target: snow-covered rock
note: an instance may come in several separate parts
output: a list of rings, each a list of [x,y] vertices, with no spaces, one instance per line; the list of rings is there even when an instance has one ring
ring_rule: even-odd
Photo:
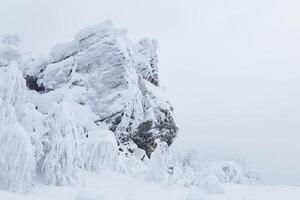
[[[158,42],[155,40],[150,40],[146,38],[142,40],[137,44],[137,49],[140,54],[141,54],[140,59],[136,67],[139,74],[141,74],[143,78],[147,80],[153,84],[157,86],[159,86],[158,67],[158,57],[156,53]],[[147,62],[144,61],[146,60]]]
[[[149,157],[155,148],[155,140],[159,139],[171,145],[178,131],[173,115],[173,108],[171,107],[163,89],[159,86],[158,69],[158,61],[156,53],[157,46],[157,42],[145,38],[136,44],[127,39],[127,30],[115,29],[109,20],[104,23],[86,28],[76,33],[74,41],[55,46],[52,50],[46,66],[42,65],[39,73],[34,75],[36,79],[36,84],[47,92],[54,91],[64,88],[64,94],[79,87],[83,89],[80,95],[85,97],[83,101],[77,103],[88,105],[96,115],[95,123],[100,124],[106,124],[111,131],[113,131],[119,143],[127,144],[129,152],[130,150],[129,144],[135,143],[140,148],[145,150]],[[32,79],[30,79],[32,86]]]
[[[43,73],[44,74],[43,79],[43,85],[47,85],[47,89],[50,90],[57,88],[63,84],[70,80],[71,76],[70,75],[72,71],[72,67],[74,64],[74,59],[72,58],[68,58],[60,62],[49,64],[46,68]]]

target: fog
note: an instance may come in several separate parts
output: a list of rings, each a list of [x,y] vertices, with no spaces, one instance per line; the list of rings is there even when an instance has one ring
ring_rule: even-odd
[[[296,0],[212,0],[208,1],[200,0],[161,0],[144,1],[140,0],[116,1],[86,0],[82,1],[68,0],[53,0],[49,1],[33,0],[0,0],[0,34],[13,33],[20,35],[25,50],[32,52],[34,55],[47,54],[51,47],[58,43],[72,40],[75,32],[86,26],[100,23],[106,19],[111,19],[116,27],[128,29],[130,38],[135,42],[146,36],[159,40],[160,75],[161,81],[175,107],[176,117],[180,130],[180,134],[175,143],[176,147],[183,150],[194,148],[199,149],[204,157],[215,159],[231,158],[245,161],[250,165],[261,171],[266,183],[300,185],[300,55],[300,2]]]

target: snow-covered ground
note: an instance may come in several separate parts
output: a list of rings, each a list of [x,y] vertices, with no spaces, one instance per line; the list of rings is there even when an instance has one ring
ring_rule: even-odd
[[[123,174],[118,174],[106,171],[100,174],[92,173],[88,173],[86,176],[85,186],[60,187],[56,186],[37,185],[32,193],[25,195],[17,194],[4,191],[0,191],[0,199],[5,200],[84,200],[163,200],[167,199],[174,200],[300,200],[300,187],[296,187],[281,185],[272,186],[268,185],[248,185],[228,184],[224,184],[225,194],[211,194],[202,192],[196,189],[186,189],[161,185],[159,184],[142,181]]]

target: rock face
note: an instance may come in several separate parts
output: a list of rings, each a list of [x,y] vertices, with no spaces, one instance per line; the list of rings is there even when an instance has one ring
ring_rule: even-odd
[[[167,99],[163,90],[160,86],[158,74],[157,42],[149,39],[144,39],[135,44],[128,39],[126,30],[122,30],[114,28],[109,20],[99,25],[89,27],[78,32],[75,36],[75,40],[71,42],[60,44],[53,48],[48,59],[41,64],[36,66],[27,76],[28,82],[32,89],[37,88],[39,92],[49,93],[64,88],[71,91],[81,91],[75,93],[74,101],[83,105],[88,105],[97,117],[96,124],[100,126],[107,126],[115,135],[119,143],[127,146],[130,152],[130,145],[135,144],[140,148],[145,150],[149,158],[155,147],[155,140],[159,139],[171,145],[178,131],[172,112],[173,110]]]

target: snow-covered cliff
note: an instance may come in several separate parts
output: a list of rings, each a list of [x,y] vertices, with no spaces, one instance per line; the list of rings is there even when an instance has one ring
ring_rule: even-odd
[[[55,46],[51,51],[49,57],[43,58],[32,58],[21,51],[17,44],[19,38],[10,36],[6,38],[4,43],[0,44],[0,189],[24,193],[30,191],[38,179],[46,184],[57,185],[63,185],[84,184],[86,170],[98,172],[104,169],[130,174],[135,177],[154,182],[198,187],[211,192],[223,192],[219,184],[228,182],[245,183],[257,182],[259,178],[256,173],[252,173],[233,163],[224,162],[202,166],[196,158],[192,162],[189,155],[183,155],[169,148],[177,135],[178,131],[173,114],[173,110],[164,91],[160,86],[158,71],[157,42],[152,40],[144,39],[135,44],[127,38],[126,31],[114,28],[109,20],[99,25],[89,27],[78,32],[73,41]]]

